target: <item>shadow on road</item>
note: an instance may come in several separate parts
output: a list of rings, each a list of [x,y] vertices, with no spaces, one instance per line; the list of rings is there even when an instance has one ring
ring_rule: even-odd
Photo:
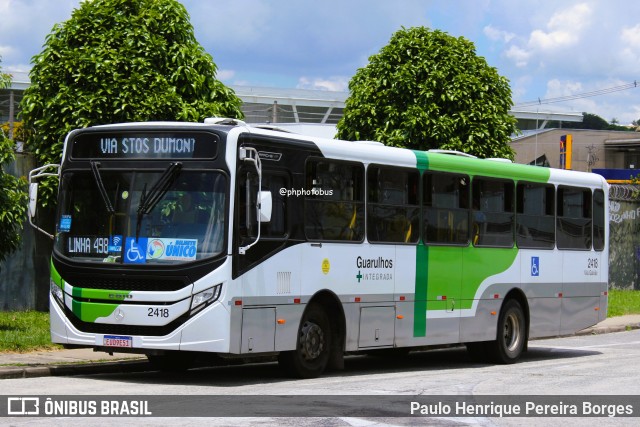
[[[292,380],[283,374],[277,363],[269,362],[230,366],[197,368],[180,372],[153,371],[150,364],[146,372],[116,373],[91,375],[94,380],[97,376],[106,381],[112,380],[135,383],[152,384],[204,386],[211,385],[218,387],[234,387],[283,382]],[[345,360],[345,370],[326,372],[323,377],[349,378],[373,374],[421,372],[466,369],[485,369],[494,370],[498,373],[504,366],[473,362],[463,346],[450,348],[414,352],[401,356],[392,356],[384,354],[347,356]],[[601,354],[597,351],[580,349],[548,348],[535,346],[529,349],[522,357],[518,363],[523,364],[545,360],[554,360],[571,359]]]

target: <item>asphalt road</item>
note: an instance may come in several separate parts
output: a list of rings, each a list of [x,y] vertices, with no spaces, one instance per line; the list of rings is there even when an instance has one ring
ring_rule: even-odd
[[[520,363],[513,365],[493,365],[472,363],[462,347],[411,354],[403,360],[363,356],[348,357],[344,371],[309,380],[291,380],[283,377],[277,365],[273,363],[216,368],[206,368],[173,374],[157,372],[15,379],[0,380],[3,395],[71,395],[75,396],[94,395],[164,396],[167,405],[179,405],[180,399],[190,395],[206,404],[215,404],[221,401],[207,402],[203,395],[228,396],[248,418],[194,418],[180,412],[180,418],[113,418],[91,419],[91,425],[201,425],[381,426],[386,425],[477,425],[486,426],[547,425],[560,422],[565,426],[602,425],[638,425],[640,412],[633,418],[526,418],[478,416],[468,417],[445,416],[403,417],[372,417],[360,413],[355,416],[342,416],[274,418],[268,411],[265,416],[259,417],[245,406],[259,403],[260,397],[230,397],[238,395],[304,395],[325,396],[330,395],[423,396],[434,398],[450,395],[470,396],[489,395],[562,396],[566,402],[571,402],[569,395],[580,395],[582,400],[589,400],[591,395],[640,395],[640,330],[601,335],[568,337],[556,339],[533,341]],[[23,425],[50,425],[54,420],[47,418],[15,418],[0,419],[0,424]],[[86,426],[86,419],[64,418],[64,425]],[[282,414],[296,414],[295,408],[285,409]]]

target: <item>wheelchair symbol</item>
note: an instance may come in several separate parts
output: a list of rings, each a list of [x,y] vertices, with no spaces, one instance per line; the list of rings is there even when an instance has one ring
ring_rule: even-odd
[[[144,263],[146,260],[146,256],[148,240],[147,238],[139,238],[136,242],[136,239],[132,238],[127,238],[125,246],[125,263]]]
[[[539,257],[532,257],[531,260],[531,276],[539,276]]]

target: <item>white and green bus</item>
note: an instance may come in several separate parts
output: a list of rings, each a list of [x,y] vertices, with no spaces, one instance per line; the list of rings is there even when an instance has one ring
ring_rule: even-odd
[[[295,377],[315,377],[328,368],[342,368],[345,354],[388,349],[409,350],[464,342],[473,357],[507,364],[518,360],[532,338],[570,334],[606,319],[608,280],[608,185],[602,177],[594,174],[514,164],[507,161],[388,147],[380,143],[328,140],[250,126],[238,121],[207,119],[204,123],[138,123],[101,126],[72,131],[65,140],[62,163],[37,169],[31,172],[31,214],[35,215],[36,181],[47,174],[59,176],[59,191],[51,266],[50,301],[52,341],[71,347],[90,347],[104,352],[125,351],[144,354],[161,368],[186,368],[196,361],[277,356],[281,365]]]

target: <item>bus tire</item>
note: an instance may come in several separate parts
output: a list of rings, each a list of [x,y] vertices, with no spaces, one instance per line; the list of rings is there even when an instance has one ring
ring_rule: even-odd
[[[299,327],[295,350],[280,353],[278,361],[280,365],[285,371],[289,375],[296,378],[316,378],[322,374],[326,368],[328,363],[331,349],[331,325],[328,316],[321,306],[317,304],[311,304],[307,308],[304,314]]]
[[[489,342],[489,352],[490,360],[496,363],[505,364],[515,363],[520,357],[525,349],[527,340],[525,315],[519,302],[514,299],[510,299],[505,302],[500,314],[498,322],[497,336],[495,341]]]

